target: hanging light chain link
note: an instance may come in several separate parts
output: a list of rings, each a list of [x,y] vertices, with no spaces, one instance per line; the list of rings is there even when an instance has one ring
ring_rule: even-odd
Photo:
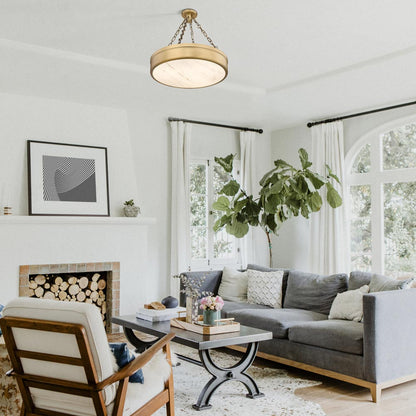
[[[189,23],[190,27],[191,40],[193,44],[194,42],[195,44],[194,34],[192,22],[192,18]]]
[[[210,38],[206,32],[196,20],[197,19],[193,19],[193,20],[198,28],[199,28],[201,32],[212,46],[215,48],[217,48],[217,47],[213,42],[211,38]]]
[[[181,42],[185,28],[185,27],[187,23],[187,19],[185,18],[178,28],[174,35],[173,36],[168,46],[171,46],[177,37],[180,31],[182,31],[182,33],[178,43],[182,43]]]

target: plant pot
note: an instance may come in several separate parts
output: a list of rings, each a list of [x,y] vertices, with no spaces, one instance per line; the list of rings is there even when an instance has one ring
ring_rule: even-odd
[[[137,217],[140,212],[140,208],[137,206],[124,206],[124,215],[127,217]]]
[[[216,323],[215,321],[221,318],[221,312],[216,310],[212,310],[208,309],[203,311],[203,323],[207,325],[211,325],[212,326],[217,325],[217,321]]]

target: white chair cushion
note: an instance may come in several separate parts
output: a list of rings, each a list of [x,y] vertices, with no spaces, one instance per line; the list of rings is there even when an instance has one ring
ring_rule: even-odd
[[[3,316],[8,316],[46,320],[68,323],[75,323],[83,325],[86,331],[99,381],[103,380],[113,374],[113,358],[108,343],[100,313],[97,307],[91,304],[74,302],[68,302],[22,297],[9,302],[4,309]],[[80,357],[75,337],[69,334],[58,334],[45,331],[37,331],[22,329],[13,329],[18,348],[32,351],[63,355],[74,357]],[[72,381],[86,382],[84,370],[74,366],[50,363],[44,365],[41,361],[24,359],[22,362],[25,372]],[[31,389],[35,393],[34,401],[40,405],[44,394],[48,394],[48,402],[61,401],[64,405],[68,399],[65,394]],[[105,389],[104,394],[105,405],[108,405],[114,401],[117,386],[113,385]],[[81,406],[88,413],[80,413],[80,415],[91,414],[90,400],[77,397],[76,404]],[[74,406],[74,396],[69,395],[72,410]],[[47,406],[48,409],[53,407]]]
[[[143,369],[145,384],[135,383],[129,383],[128,386],[125,404],[123,412],[123,416],[129,416],[145,404],[163,390],[165,380],[169,377],[171,369],[164,355],[160,351]],[[78,416],[96,416],[91,399],[87,398],[77,397],[75,402],[73,396],[67,394],[63,395],[60,401],[51,406],[50,392],[40,390],[36,392],[36,398],[35,405],[42,407],[48,406],[49,410],[64,412],[71,408],[71,414]],[[110,403],[107,407],[108,415],[112,414],[114,403]]]

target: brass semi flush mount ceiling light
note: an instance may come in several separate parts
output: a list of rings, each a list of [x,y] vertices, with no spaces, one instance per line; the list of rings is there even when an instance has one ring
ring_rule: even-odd
[[[225,79],[228,73],[228,60],[226,55],[220,50],[217,47],[198,22],[195,20],[197,16],[197,11],[192,9],[184,9],[182,12],[183,21],[172,38],[168,46],[158,50],[151,56],[150,65],[151,76],[158,82],[168,86],[187,89],[208,87],[216,84]],[[194,36],[194,30],[193,23],[197,27],[208,41],[210,45],[206,45],[195,43]],[[185,31],[188,26],[192,43],[182,43],[183,38]],[[178,44],[173,44],[177,37],[178,37]]]

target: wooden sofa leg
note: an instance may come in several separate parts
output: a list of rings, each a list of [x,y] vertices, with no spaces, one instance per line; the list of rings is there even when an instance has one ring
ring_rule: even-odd
[[[381,397],[381,391],[382,389],[377,384],[373,384],[370,388],[372,399],[374,403],[378,403],[380,401]]]

